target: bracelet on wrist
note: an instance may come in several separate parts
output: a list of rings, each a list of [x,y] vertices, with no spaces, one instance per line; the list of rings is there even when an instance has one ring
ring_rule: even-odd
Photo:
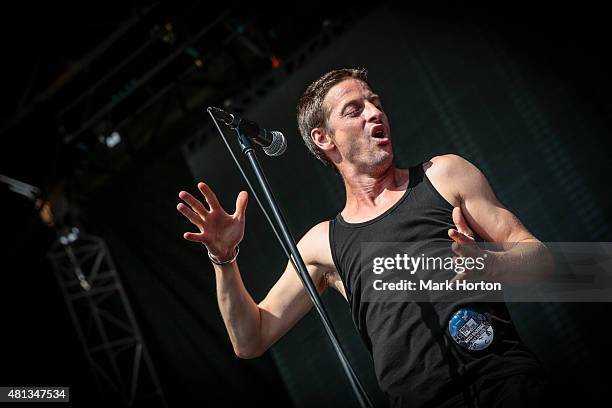
[[[220,261],[215,257],[208,251],[208,256],[212,263],[216,264],[217,265],[225,265],[233,262],[236,260],[239,253],[239,247],[237,244],[235,251],[236,251],[234,256],[230,259],[225,261]]]

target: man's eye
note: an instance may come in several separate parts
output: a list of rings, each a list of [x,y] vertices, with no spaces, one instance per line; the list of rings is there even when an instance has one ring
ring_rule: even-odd
[[[356,108],[353,108],[349,110],[344,114],[347,116],[358,116],[360,113],[360,109]]]

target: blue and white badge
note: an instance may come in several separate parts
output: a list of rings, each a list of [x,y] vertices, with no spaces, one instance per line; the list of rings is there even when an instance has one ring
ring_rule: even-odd
[[[491,345],[494,337],[494,330],[489,320],[485,315],[468,308],[463,308],[456,311],[449,321],[449,332],[454,341],[460,346],[471,351],[480,351],[485,349]]]

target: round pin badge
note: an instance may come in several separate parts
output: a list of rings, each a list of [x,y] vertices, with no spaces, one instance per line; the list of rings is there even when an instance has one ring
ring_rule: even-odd
[[[468,308],[462,308],[453,314],[449,321],[449,332],[454,341],[461,347],[471,351],[480,351],[485,349],[491,345],[494,337],[494,331],[490,321],[485,315]]]

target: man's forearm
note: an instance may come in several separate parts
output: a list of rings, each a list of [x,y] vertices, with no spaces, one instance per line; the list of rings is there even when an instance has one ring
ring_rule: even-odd
[[[260,309],[244,286],[236,261],[224,266],[214,265],[216,277],[217,298],[221,313],[236,355],[242,358],[252,358],[261,354],[261,320]]]
[[[494,252],[493,261],[487,273],[491,281],[514,284],[526,283],[538,280],[544,279],[552,273],[554,265],[553,259],[549,251],[544,244],[537,240],[525,240],[517,243],[510,248],[504,251]]]

